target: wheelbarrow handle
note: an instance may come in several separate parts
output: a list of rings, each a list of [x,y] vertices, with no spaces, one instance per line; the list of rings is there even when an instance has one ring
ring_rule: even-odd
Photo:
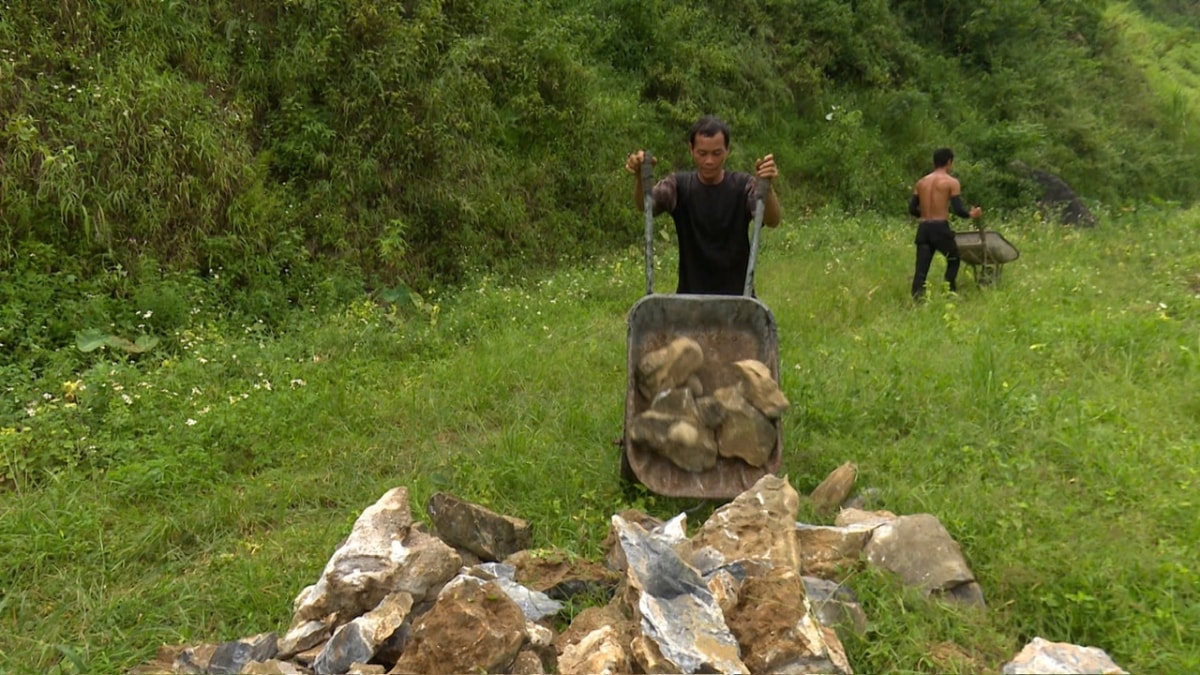
[[[754,209],[754,217],[751,243],[743,295],[749,297],[754,296],[754,278],[756,261],[759,244],[759,236],[762,228],[765,209],[765,197],[770,187],[769,178],[756,178],[756,199]]]
[[[645,224],[645,233],[646,295],[652,295],[654,286],[653,273],[653,234],[654,230],[653,221],[654,216],[653,211],[654,200],[653,195],[653,156],[648,150],[644,155],[641,166],[641,177],[643,193],[643,204]]]

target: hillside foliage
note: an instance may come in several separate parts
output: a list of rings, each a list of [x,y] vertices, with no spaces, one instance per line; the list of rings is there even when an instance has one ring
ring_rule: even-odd
[[[9,261],[35,242],[90,276],[115,267],[223,270],[239,284],[273,292],[312,281],[304,275],[313,262],[358,270],[373,287],[455,282],[482,268],[501,271],[549,265],[627,244],[637,237],[619,157],[642,146],[661,156],[663,170],[688,163],[682,134],[699,113],[720,114],[733,124],[736,168],[769,151],[781,160],[785,205],[799,213],[824,206],[902,214],[907,187],[937,145],[955,146],[971,200],[1001,208],[1027,204],[1036,195],[1012,161],[1060,174],[1088,199],[1113,203],[1195,199],[1200,152],[1196,128],[1196,15],[1191,3],[1149,0],[1127,5],[1095,0],[987,0],[969,5],[949,0],[752,0],[742,3],[647,0],[319,0],[109,3],[96,0],[4,0],[0,23],[0,256]]]

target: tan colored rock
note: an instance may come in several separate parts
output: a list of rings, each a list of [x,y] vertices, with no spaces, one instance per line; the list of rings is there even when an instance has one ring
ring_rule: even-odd
[[[539,656],[531,650],[527,649],[522,649],[514,660],[513,664],[509,671],[513,675],[544,675],[547,671]]]
[[[557,649],[555,643],[558,636],[554,629],[534,622],[526,622],[527,641],[518,657],[527,652],[535,656],[544,672],[548,671],[552,672],[557,669]],[[514,664],[514,669],[518,668]]]
[[[665,347],[643,355],[637,365],[635,377],[638,390],[646,400],[652,400],[659,392],[687,385],[688,381],[702,365],[704,361],[703,349],[694,339],[679,336]]]
[[[715,466],[717,459],[717,442],[711,430],[698,426],[697,422],[652,410],[648,410],[634,417],[628,430],[630,441],[651,449],[686,471],[697,472],[705,471]]]
[[[795,531],[796,517],[799,506],[799,495],[786,479],[769,474],[759,479],[751,488],[714,512],[691,539],[692,549],[698,553],[706,548],[719,553],[726,563],[743,560],[760,561],[766,564],[798,572],[800,559]]]
[[[736,362],[735,366],[740,370],[742,377],[742,393],[751,404],[768,418],[772,420],[779,419],[784,411],[791,405],[766,365],[760,361],[751,359]]]
[[[814,616],[809,615],[804,585],[795,570],[777,567],[765,575],[747,578],[743,585],[739,606],[727,616],[728,625],[741,646],[743,660],[751,673],[833,673],[848,675],[852,672],[845,657],[844,650],[834,631],[821,626]]]
[[[390,674],[435,675],[439,673],[505,672],[512,664],[527,636],[525,629],[526,620],[520,607],[494,582],[476,583],[460,577],[449,584],[439,593],[431,609],[413,622],[411,639]]]
[[[319,645],[303,651],[293,656],[290,660],[305,667],[311,668],[316,659],[323,649],[323,645]]]
[[[601,564],[570,555],[562,551],[550,550],[524,550],[505,558],[504,563],[515,567],[515,580],[530,589],[559,598],[570,597],[580,594],[606,592],[611,594],[622,578],[619,574]]]
[[[317,583],[303,589],[294,601],[292,628],[310,621],[318,621],[335,612],[340,621],[348,621],[374,608],[389,594],[396,591],[409,592],[417,602],[425,598],[426,593],[449,580],[462,565],[462,560],[455,550],[440,539],[413,527],[406,487],[391,489],[357,518],[349,536],[328,561]]]
[[[664,657],[656,642],[645,635],[639,635],[632,640],[630,647],[631,658],[638,665],[640,673],[653,674],[674,674],[679,672],[679,667]]]
[[[277,658],[288,659],[299,653],[320,645],[329,639],[338,624],[336,614],[331,614],[321,620],[313,620],[304,622],[292,627],[284,637],[280,639],[277,645]]]
[[[810,495],[810,499],[818,513],[827,514],[836,510],[849,496],[854,486],[857,474],[857,466],[851,462],[845,462],[827,476],[825,480],[814,489]]]
[[[982,591],[967,563],[959,545],[936,517],[931,514],[915,514],[904,516],[876,527],[864,549],[864,554],[869,564],[894,573],[908,586],[919,588],[927,594],[932,594],[973,606],[986,607]]]
[[[727,614],[735,608],[739,601],[739,595],[741,583],[737,578],[726,569],[721,569],[707,579],[707,586],[721,610]]]
[[[633,620],[615,604],[611,603],[603,606],[586,608],[578,614],[567,628],[555,639],[555,648],[560,657],[567,647],[581,643],[586,636],[605,626],[610,626],[617,630],[617,641],[627,645],[638,632]]]
[[[845,578],[847,573],[861,567],[864,547],[870,539],[873,529],[865,526],[830,527],[809,525],[798,523],[795,530],[800,554],[802,575],[834,580]]]
[[[558,672],[562,675],[591,675],[632,673],[628,648],[620,640],[620,635],[614,627],[605,625],[586,635],[577,643],[566,646],[558,660]]]
[[[749,403],[736,387],[727,387],[715,391],[714,397],[726,411],[722,422],[716,433],[717,452],[719,456],[740,459],[754,467],[761,467],[768,461],[774,449],[777,439],[777,431],[773,424],[756,408]]]
[[[856,509],[842,509],[835,518],[835,526],[844,527],[852,525],[860,525],[871,528],[877,527],[897,520],[899,516],[889,511],[884,510],[874,511],[867,511]]]

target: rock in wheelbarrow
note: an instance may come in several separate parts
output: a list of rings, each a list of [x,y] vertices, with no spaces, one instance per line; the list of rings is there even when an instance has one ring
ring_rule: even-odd
[[[705,427],[696,419],[652,408],[636,416],[632,421],[629,431],[629,437],[631,441],[645,446],[661,455],[680,468],[692,472],[703,472],[715,466],[717,459],[717,445],[713,431]]]
[[[636,383],[639,393],[647,400],[653,400],[658,393],[685,385],[693,374],[703,365],[704,359],[702,348],[695,340],[685,337],[678,337],[664,347],[646,354],[638,362],[636,372]]]
[[[746,359],[735,363],[742,376],[742,393],[747,401],[765,415],[768,419],[777,420],[790,405],[790,403],[773,377],[768,366],[760,361],[752,359]]]
[[[747,400],[739,387],[724,387],[714,392],[714,397],[725,411],[724,418],[716,432],[718,452],[721,457],[741,459],[751,466],[758,467],[765,465],[772,453],[776,443],[776,429],[771,420]]]

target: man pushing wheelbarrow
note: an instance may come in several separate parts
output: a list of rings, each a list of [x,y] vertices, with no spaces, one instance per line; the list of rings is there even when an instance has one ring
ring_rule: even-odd
[[[980,226],[971,231],[957,232],[951,229],[948,218],[950,212],[961,218],[979,222],[983,212],[979,205],[968,209],[963,205],[959,180],[951,175],[955,156],[950,148],[939,148],[933,155],[934,170],[916,182],[909,204],[909,213],[920,219],[915,240],[916,250],[916,262],[911,291],[914,300],[922,300],[926,291],[926,281],[934,252],[941,252],[946,258],[945,280],[951,292],[957,292],[957,275],[961,262],[966,262],[970,267],[977,283],[982,286],[999,281],[1003,265],[1020,257],[1017,249],[997,232],[985,230]]]
[[[634,196],[645,217],[646,294],[629,313],[628,375],[621,473],[626,480],[639,481],[654,492],[668,496],[725,499],[734,497],[780,466],[783,442],[778,417],[787,403],[778,387],[779,369],[775,322],[768,309],[754,297],[754,271],[760,228],[780,223],[780,208],[771,183],[779,174],[771,154],[756,160],[754,174],[725,171],[730,142],[729,128],[716,117],[703,117],[689,130],[688,145],[696,170],[674,173],[653,184],[653,158],[641,149],[626,156],[625,169],[636,176]],[[653,218],[664,211],[672,215],[679,243],[679,276],[676,294],[653,293]]]
[[[960,182],[951,173],[954,161],[953,151],[949,148],[940,148],[933,153],[934,170],[920,179],[915,184],[909,204],[909,213],[920,219],[915,240],[916,250],[916,264],[911,290],[914,300],[922,300],[926,291],[926,278],[935,252],[941,252],[946,258],[945,280],[951,292],[957,292],[957,274],[961,263],[955,234],[948,221],[951,210],[960,218],[979,219],[983,210],[977,205],[968,210],[962,203]]]

